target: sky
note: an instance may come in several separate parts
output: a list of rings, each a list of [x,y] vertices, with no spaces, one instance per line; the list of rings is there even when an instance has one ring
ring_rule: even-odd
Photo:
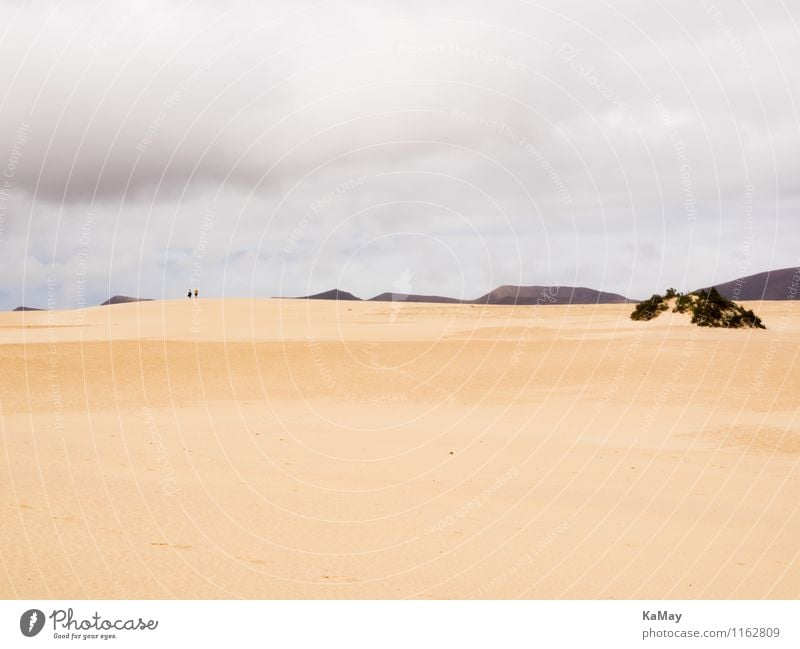
[[[671,286],[685,291],[753,273],[800,264],[800,5],[783,1],[484,1],[188,2],[0,1],[0,310],[26,306],[68,308],[97,304],[115,294],[175,300],[196,286],[202,297],[298,296],[338,287],[365,298],[392,290],[474,298],[502,284],[580,285],[640,298]]]

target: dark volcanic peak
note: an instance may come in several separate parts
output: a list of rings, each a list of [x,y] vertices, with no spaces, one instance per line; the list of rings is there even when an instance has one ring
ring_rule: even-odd
[[[19,306],[12,310],[16,312],[21,311],[43,311],[44,309],[37,308],[33,307],[21,306]]]
[[[618,294],[599,291],[583,287],[559,286],[514,286],[506,285],[498,288],[470,302],[476,304],[504,304],[533,305],[540,304],[544,305],[557,304],[611,304],[632,302],[632,300]]]
[[[441,296],[435,296],[412,294],[386,292],[369,299],[369,301],[388,302],[406,302],[429,303],[462,303],[459,299]]]
[[[101,304],[101,306],[129,303],[133,302],[152,301],[152,299],[144,298],[131,297],[122,295],[115,295]]]
[[[385,292],[371,298],[367,301],[386,302],[401,302],[467,304],[511,305],[560,304],[610,304],[634,302],[624,296],[582,287],[552,286],[502,286],[474,300],[462,300],[445,296],[410,294],[390,292]],[[296,299],[355,300],[361,299],[348,292],[334,289],[326,292]]]
[[[730,300],[782,300],[797,299],[800,295],[800,268],[786,268],[759,273],[714,286],[721,295]]]
[[[400,302],[507,305],[580,305],[636,303],[636,301],[619,294],[601,291],[585,287],[561,286],[525,286],[503,285],[476,299],[466,300],[443,296],[385,292],[368,299],[375,302]],[[800,268],[787,268],[756,274],[715,286],[720,295],[729,300],[783,300],[800,298]],[[346,300],[357,301],[362,300],[348,292],[335,289],[298,299]],[[700,289],[709,292],[708,288]]]
[[[308,296],[299,297],[295,299],[307,299],[330,300],[357,301],[361,301],[361,299],[348,292],[337,289],[333,289],[328,291]]]

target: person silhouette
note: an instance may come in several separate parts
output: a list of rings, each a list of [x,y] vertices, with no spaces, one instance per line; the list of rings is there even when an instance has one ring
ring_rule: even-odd
[[[187,297],[191,299],[192,295],[192,293],[191,289],[190,289],[187,294]]]
[[[194,297],[197,298],[198,298],[198,290],[196,287],[194,290]]]

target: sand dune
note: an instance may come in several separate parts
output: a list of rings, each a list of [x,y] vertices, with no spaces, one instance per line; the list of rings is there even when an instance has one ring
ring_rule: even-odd
[[[0,596],[19,598],[750,598],[799,597],[800,385],[800,316],[794,302],[749,304],[764,320],[768,330],[702,330],[675,313],[644,324],[628,320],[631,305],[517,307],[288,300],[200,300],[134,303],[76,311],[0,313]]]

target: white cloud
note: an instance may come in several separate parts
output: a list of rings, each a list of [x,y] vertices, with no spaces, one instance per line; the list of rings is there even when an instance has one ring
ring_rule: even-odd
[[[43,303],[48,276],[59,280],[58,305],[75,305],[76,267],[87,268],[88,301],[100,302],[113,291],[159,297],[185,294],[207,213],[214,222],[202,259],[204,295],[292,295],[331,288],[334,283],[365,297],[385,290],[407,268],[414,274],[414,291],[478,295],[501,283],[577,283],[638,296],[667,284],[699,285],[769,268],[796,264],[800,147],[800,91],[791,74],[800,53],[796,11],[777,1],[750,5],[677,0],[660,6],[627,0],[613,2],[383,3],[350,1],[326,4],[118,2],[7,3],[5,30],[0,41],[0,175],[14,165],[0,198],[0,253],[9,269],[0,279],[0,306]],[[740,204],[751,203],[755,236],[749,240]],[[80,244],[90,214],[91,246]]]

